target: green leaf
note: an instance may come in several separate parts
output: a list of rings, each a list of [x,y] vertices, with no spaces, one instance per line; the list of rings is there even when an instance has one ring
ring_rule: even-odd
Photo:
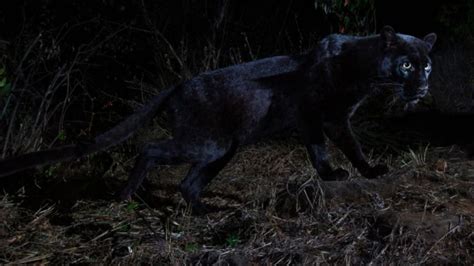
[[[58,139],[62,141],[66,140],[67,136],[66,138],[66,134],[64,130],[60,130],[58,134]]]
[[[345,29],[349,28],[349,27],[351,23],[351,21],[349,17],[347,16],[345,17],[344,18],[344,26],[347,28]]]
[[[7,83],[7,84],[4,85],[6,86],[0,87],[0,95],[8,95],[10,93],[11,89],[11,83]]]
[[[0,81],[0,87],[5,87],[6,83],[7,83],[7,81],[6,77],[3,77]]]
[[[355,13],[356,12],[356,8],[357,8],[355,5],[351,4],[349,4],[349,10],[351,13]]]
[[[134,201],[130,201],[132,202],[129,202],[126,208],[128,211],[132,211],[136,210],[139,206],[140,205],[136,202]]]
[[[192,253],[197,251],[198,249],[198,244],[196,243],[188,243],[185,247],[185,251],[188,252]]]
[[[126,232],[130,231],[131,227],[129,224],[125,224],[121,226],[120,226],[118,230],[118,231],[122,232]]]
[[[45,172],[46,176],[51,177],[53,176],[58,168],[58,165],[56,164],[54,165],[52,165],[47,168]]]
[[[2,67],[0,69],[0,76],[4,74],[5,73],[5,69],[6,68]]]
[[[226,239],[226,241],[229,247],[233,248],[237,246],[237,245],[240,241],[238,237],[238,235],[234,234],[230,234]]]

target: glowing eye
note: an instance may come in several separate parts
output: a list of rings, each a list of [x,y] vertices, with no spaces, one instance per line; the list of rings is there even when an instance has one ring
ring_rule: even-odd
[[[431,64],[430,63],[426,63],[425,68],[424,66],[424,70],[427,72],[430,72],[431,70]]]
[[[405,62],[402,64],[402,68],[405,70],[410,70],[412,68],[412,64],[409,62]]]

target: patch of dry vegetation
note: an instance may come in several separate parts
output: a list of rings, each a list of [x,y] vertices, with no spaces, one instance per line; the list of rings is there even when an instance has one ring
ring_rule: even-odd
[[[122,203],[101,199],[58,200],[32,204],[28,189],[20,190],[17,195],[3,195],[0,205],[1,228],[0,255],[1,263],[76,263],[135,264],[139,263],[170,264],[216,264],[220,265],[275,264],[390,264],[422,263],[437,264],[451,263],[471,265],[474,261],[474,216],[474,162],[463,159],[462,153],[453,148],[419,149],[392,159],[390,174],[381,179],[369,180],[355,176],[344,182],[322,182],[315,174],[306,158],[303,149],[296,145],[273,143],[250,147],[241,151],[231,163],[207,190],[204,196],[205,201],[217,210],[204,216],[191,216],[176,189],[185,169],[163,167],[153,173],[152,182],[138,195],[135,202]],[[109,190],[117,189],[110,184]]]

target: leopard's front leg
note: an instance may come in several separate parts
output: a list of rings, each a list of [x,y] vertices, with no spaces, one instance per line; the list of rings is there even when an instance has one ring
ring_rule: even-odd
[[[348,118],[342,119],[337,119],[329,121],[325,121],[324,126],[324,130],[326,134],[336,145],[345,155],[364,177],[371,179],[382,175],[388,172],[389,170],[387,166],[383,164],[372,166],[368,163],[362,151],[359,143],[356,139],[352,130],[350,122]]]

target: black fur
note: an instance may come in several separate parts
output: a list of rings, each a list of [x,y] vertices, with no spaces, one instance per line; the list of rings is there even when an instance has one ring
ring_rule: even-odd
[[[325,144],[325,135],[337,145],[362,175],[368,178],[374,178],[387,172],[388,168],[383,165],[370,166],[364,157],[360,147],[351,130],[350,119],[359,105],[367,96],[380,90],[390,89],[412,105],[427,93],[430,60],[428,54],[436,39],[436,34],[429,34],[423,40],[407,35],[396,34],[392,28],[387,26],[377,35],[362,37],[343,35],[331,35],[322,40],[317,48],[309,53],[297,56],[278,56],[224,68],[201,74],[160,95],[148,105],[110,131],[96,138],[93,144],[78,146],[26,155],[0,162],[0,176],[37,165],[58,161],[63,151],[65,160],[80,156],[108,147],[125,139],[136,129],[152,118],[162,106],[169,113],[173,122],[173,139],[147,144],[138,158],[127,185],[121,194],[121,198],[129,198],[141,184],[148,170],[155,164],[192,163],[191,169],[180,187],[184,198],[195,207],[200,207],[199,198],[202,190],[218,173],[234,155],[238,146],[254,142],[282,131],[297,130],[303,143],[307,148],[311,162],[321,177],[326,180],[343,179],[349,175],[345,170],[335,169],[329,164]],[[24,158],[37,158],[25,164]]]

